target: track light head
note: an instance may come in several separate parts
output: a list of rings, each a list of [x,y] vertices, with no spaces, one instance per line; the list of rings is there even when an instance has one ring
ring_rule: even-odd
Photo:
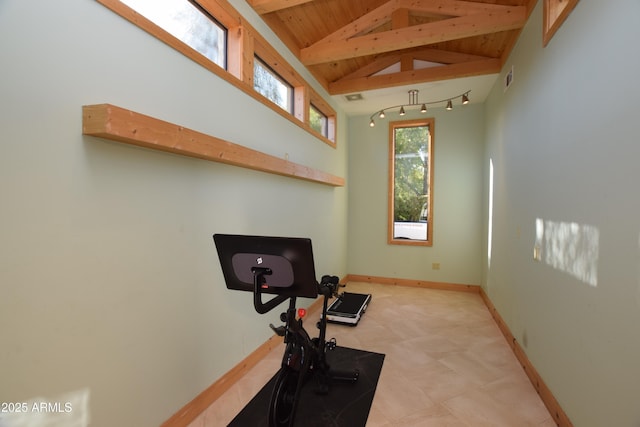
[[[446,106],[446,110],[450,110],[449,111],[453,109],[452,101],[453,100],[449,99]]]

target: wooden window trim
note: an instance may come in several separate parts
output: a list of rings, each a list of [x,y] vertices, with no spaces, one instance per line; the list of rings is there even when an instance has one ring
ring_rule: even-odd
[[[335,148],[336,144],[336,113],[327,102],[304,81],[301,77],[268,42],[260,37],[256,37],[254,42],[255,54],[270,67],[281,77],[290,83],[294,89],[294,108],[293,115],[306,130],[329,145]],[[310,104],[314,104],[328,119],[328,135],[325,136],[311,128],[309,121],[309,112]]]
[[[309,89],[309,100],[306,106],[305,111],[306,117],[305,121],[309,126],[309,131],[313,133],[328,144],[335,148],[336,144],[337,120],[336,112],[324,99],[311,89]],[[311,104],[327,118],[327,136],[323,135],[310,127],[309,122],[309,109]]]
[[[287,88],[287,92],[288,94],[285,107],[276,102],[263,94],[262,95],[270,102],[293,115],[297,117],[296,112],[297,102],[295,98],[296,86],[293,86],[290,81],[289,81],[283,77],[258,55],[254,56],[254,65],[258,64],[264,70],[275,80],[279,82],[282,86]]]
[[[546,46],[557,31],[577,4],[579,0],[544,0],[543,11],[543,45]]]
[[[388,244],[412,246],[433,246],[433,241],[434,225],[433,204],[434,152],[433,148],[435,143],[435,118],[422,118],[420,119],[391,122],[389,124],[389,149],[388,154],[389,158],[388,183]],[[396,128],[407,127],[413,126],[428,126],[431,137],[428,145],[429,159],[429,184],[428,207],[428,215],[427,240],[418,240],[394,239],[394,195],[395,173],[395,149],[394,132]]]
[[[322,119],[322,124],[321,129],[319,132],[324,135],[329,132],[328,131],[328,120],[327,116],[323,114],[321,110],[313,104],[311,102],[309,110],[309,121],[311,126],[311,120],[312,112],[316,115],[320,116]],[[316,131],[318,130],[314,128]]]
[[[322,97],[314,91],[311,87],[257,31],[225,0],[199,0],[198,4],[227,29],[227,69],[222,68],[157,25],[118,0],[96,0],[101,4],[194,61],[225,81],[235,86],[261,103],[332,147],[336,148],[336,113]],[[256,54],[294,87],[294,114],[287,112],[264,97],[253,88],[253,62]],[[311,102],[329,118],[328,138],[310,127],[308,110]]]
[[[299,92],[304,91],[305,83],[294,69],[286,63],[282,57],[263,39],[256,38],[254,42],[254,57],[257,57],[274,72],[292,87],[293,93],[293,110],[291,113],[298,121],[304,122],[304,116],[299,113],[302,107],[300,101],[304,102],[304,99],[299,99]]]

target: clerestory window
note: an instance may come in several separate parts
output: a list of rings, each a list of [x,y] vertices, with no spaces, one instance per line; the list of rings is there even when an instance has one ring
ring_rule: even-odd
[[[226,29],[201,7],[197,3],[186,0],[158,0],[154,1],[144,0],[120,0],[125,4],[216,64],[226,69]]]
[[[337,116],[334,110],[282,57],[226,0],[96,0],[102,4],[228,82],[234,85],[287,119],[301,127],[332,147],[336,147],[336,136]]]
[[[291,85],[263,62],[260,58],[255,57],[254,62],[254,86],[255,90],[286,111],[292,114],[294,106],[293,97],[294,90],[292,85]]]
[[[311,128],[325,137],[328,137],[328,118],[320,109],[316,107],[312,104],[310,104],[309,115],[309,120]]]

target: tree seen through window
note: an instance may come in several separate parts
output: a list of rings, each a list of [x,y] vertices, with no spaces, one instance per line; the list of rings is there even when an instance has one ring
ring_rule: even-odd
[[[391,183],[390,210],[390,243],[401,243],[406,240],[415,241],[430,242],[432,223],[431,179],[432,175],[432,123],[423,120],[418,122],[400,122],[392,123],[390,159],[393,179]]]

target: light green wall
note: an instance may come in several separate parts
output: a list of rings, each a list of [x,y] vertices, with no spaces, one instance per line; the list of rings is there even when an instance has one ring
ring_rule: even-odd
[[[0,402],[17,402],[37,396],[50,397],[87,387],[90,391],[91,426],[157,426],[273,335],[267,323],[277,321],[277,311],[261,316],[253,311],[250,294],[226,291],[211,235],[217,232],[311,237],[318,274],[346,275],[347,190],[134,147],[82,135],[81,105],[107,102],[165,120],[281,157],[346,178],[346,126],[338,126],[338,149],[329,146],[92,0],[32,1],[9,0],[0,2],[0,324]],[[347,121],[340,112],[339,123]]]
[[[637,426],[640,421],[640,330],[640,198],[638,194],[640,146],[638,136],[640,55],[638,51],[640,4],[637,0],[598,1],[582,0],[546,48],[542,47],[542,2],[539,3],[505,67],[514,66],[514,84],[505,92],[496,85],[486,104],[486,166],[491,159],[494,165],[492,254],[490,267],[485,268],[483,286],[541,376],[576,426]],[[555,233],[556,252],[543,243],[542,261],[533,261],[537,219],[597,230],[598,239],[573,240],[570,233]],[[595,286],[564,271],[586,269],[593,258],[598,277]],[[548,262],[547,255],[565,264]],[[486,167],[485,184],[489,182]]]
[[[471,104],[466,106],[456,106],[451,112],[440,108],[429,109],[427,116],[435,118],[433,203],[434,215],[433,247],[392,245],[387,244],[388,147],[389,132],[388,122],[401,120],[397,114],[389,113],[384,120],[378,120],[374,128],[369,127],[369,116],[349,117],[349,227],[348,272],[354,274],[464,284],[480,285],[482,275],[482,198],[484,111],[483,105]],[[401,118],[407,120],[419,118],[421,114],[415,110]],[[432,263],[440,263],[440,270],[432,270]]]
[[[497,85],[485,105],[472,105],[449,112],[436,111],[434,215],[434,246],[427,249],[386,245],[387,127],[368,127],[368,117],[346,118],[340,113],[339,141],[350,141],[334,150],[93,1],[75,0],[26,2],[7,0],[0,2],[0,237],[0,401],[16,401],[89,387],[93,426],[153,426],[168,417],[272,335],[267,325],[278,313],[260,316],[251,309],[250,296],[225,290],[211,237],[215,231],[312,237],[318,273],[361,274],[482,285],[576,426],[638,425],[637,397],[640,393],[640,250],[639,147],[635,123],[638,111],[640,60],[635,44],[640,32],[634,20],[640,13],[637,0],[598,1],[582,0],[546,49],[541,48],[541,1],[507,64],[515,69],[514,85],[505,93]],[[113,143],[81,135],[81,105],[109,102],[245,145],[347,178],[348,187],[339,189]],[[536,218],[587,225],[598,229],[597,287],[532,259]],[[489,158],[494,164],[492,258],[487,267],[486,239]],[[240,11],[254,21],[255,16],[242,0],[233,0]],[[262,24],[251,22],[277,45]],[[433,262],[441,263],[441,271],[430,270]]]

